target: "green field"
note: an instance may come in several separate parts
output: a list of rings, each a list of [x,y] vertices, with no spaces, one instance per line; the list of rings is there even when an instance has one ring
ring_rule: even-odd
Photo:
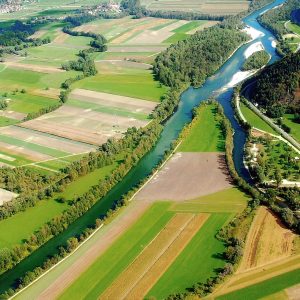
[[[135,70],[122,74],[103,74],[99,73],[95,76],[87,78],[77,82],[72,86],[75,88],[79,88],[102,92],[130,97],[138,98],[151,101],[160,101],[161,96],[166,92],[167,88],[154,81],[153,76],[150,71],[146,70],[139,70],[134,74],[131,73]]]
[[[199,26],[204,24],[207,22],[202,20],[200,21],[192,21],[172,31],[174,32],[174,35],[173,35],[164,41],[164,43],[170,43],[172,44],[185,39],[189,36],[188,32],[199,27]]]
[[[18,123],[19,121],[15,119],[5,117],[1,116],[0,117],[0,127],[11,125]]]
[[[299,143],[300,141],[300,124],[294,121],[294,115],[292,114],[285,114],[283,118],[283,123],[289,127],[290,129],[291,127],[291,133],[290,133]]]
[[[287,24],[286,22],[286,27],[292,32],[296,33],[296,34],[300,35],[300,26],[296,24],[289,22]]]
[[[44,224],[49,221],[54,217],[64,211],[69,206],[67,202],[61,203],[55,200],[60,197],[64,197],[66,200],[70,200],[75,197],[84,194],[91,186],[95,185],[106,176],[115,168],[116,164],[113,164],[96,170],[85,176],[79,178],[68,185],[64,192],[55,194],[51,199],[41,201],[34,207],[28,208],[25,212],[20,212],[7,219],[0,221],[0,248],[9,247],[21,243],[24,239],[29,238],[30,235]]]
[[[40,109],[50,107],[48,106],[54,105],[58,103],[58,100],[57,100],[50,98],[39,96],[34,95],[26,93],[25,94],[19,93],[15,93],[17,94],[9,94],[8,96],[11,100],[9,103],[7,110],[10,110],[26,114],[34,112],[38,112]]]
[[[240,102],[240,108],[242,113],[247,121],[251,126],[259,129],[272,134],[277,134],[269,125],[242,102]]]
[[[276,293],[287,288],[299,283],[300,281],[300,269],[299,269],[275,277],[239,290],[220,296],[215,299],[220,300],[254,300],[262,298]]]
[[[200,108],[198,119],[194,123],[189,134],[184,140],[179,147],[177,151],[180,152],[225,152],[225,141],[220,128],[220,123],[216,119],[216,106],[212,104],[213,105],[205,105]]]

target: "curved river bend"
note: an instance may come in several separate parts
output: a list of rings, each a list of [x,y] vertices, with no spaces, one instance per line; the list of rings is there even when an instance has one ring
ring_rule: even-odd
[[[14,285],[16,279],[24,275],[26,271],[32,270],[36,267],[42,264],[45,259],[50,255],[56,253],[58,246],[65,243],[67,239],[75,235],[83,230],[88,226],[94,224],[96,218],[103,214],[113,205],[114,201],[130,190],[151,173],[152,169],[160,162],[164,155],[165,151],[169,149],[172,142],[178,135],[186,123],[191,121],[193,108],[210,97],[214,97],[223,105],[225,114],[230,121],[235,132],[234,137],[234,151],[233,156],[235,165],[238,172],[245,180],[249,180],[249,175],[243,164],[243,150],[246,138],[245,133],[234,118],[234,112],[231,106],[231,99],[233,91],[231,84],[239,71],[245,60],[244,52],[254,43],[261,42],[267,51],[272,57],[271,62],[280,58],[275,54],[274,41],[274,36],[268,31],[259,25],[257,21],[257,17],[264,12],[278,5],[282,4],[285,0],[276,0],[275,2],[251,14],[244,19],[245,24],[252,27],[260,32],[260,36],[239,48],[213,76],[207,79],[204,85],[200,89],[189,88],[183,93],[177,110],[171,118],[166,123],[160,139],[154,148],[126,175],[124,179],[113,188],[102,200],[97,203],[86,213],[72,224],[62,233],[49,241],[16,266],[15,268],[5,273],[0,276],[0,294],[10,287]]]

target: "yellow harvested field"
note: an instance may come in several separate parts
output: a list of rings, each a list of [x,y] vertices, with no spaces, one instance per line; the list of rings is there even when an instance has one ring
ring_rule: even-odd
[[[37,31],[32,35],[28,38],[36,39],[40,38],[48,31],[44,30],[39,30]]]
[[[293,250],[293,242],[296,236],[293,232],[286,228],[276,216],[269,210],[265,207],[260,207],[255,217],[247,238],[246,246],[241,264],[239,268],[238,272],[243,272],[249,269],[265,265],[290,256]]]
[[[178,213],[173,217],[152,241],[139,255],[116,279],[104,292],[100,297],[100,299],[138,299],[134,296],[138,292],[139,295],[145,295],[149,289],[150,289],[188,243],[200,228],[209,215],[196,215],[189,213]]]
[[[69,35],[59,30],[58,29],[58,34],[52,42],[52,44],[59,44],[59,45],[64,43],[66,40],[67,38],[68,40]]]

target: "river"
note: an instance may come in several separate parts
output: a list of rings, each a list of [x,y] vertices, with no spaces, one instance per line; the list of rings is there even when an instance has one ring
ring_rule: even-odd
[[[284,2],[284,0],[276,0],[275,2],[251,14],[244,19],[245,24],[252,27],[260,32],[260,35],[250,42],[240,47],[214,75],[207,79],[204,85],[199,89],[189,88],[183,93],[177,110],[171,118],[166,122],[161,136],[155,147],[146,155],[140,161],[137,166],[130,171],[121,182],[116,185],[103,199],[97,203],[87,212],[73,223],[62,233],[49,241],[21,262],[13,269],[5,273],[0,276],[0,294],[14,285],[16,279],[43,263],[48,256],[54,254],[57,250],[58,246],[64,244],[66,240],[80,232],[90,225],[94,224],[96,218],[103,214],[113,205],[114,201],[130,190],[151,173],[153,168],[160,162],[164,155],[165,151],[169,149],[173,140],[175,140],[185,124],[191,121],[193,108],[203,101],[213,96],[223,105],[225,114],[230,121],[235,132],[234,137],[234,149],[233,156],[236,169],[239,174],[248,181],[250,180],[249,175],[243,164],[243,150],[246,138],[246,134],[234,118],[234,112],[231,106],[231,100],[233,89],[230,83],[234,80],[245,60],[245,51],[254,43],[261,42],[266,50],[272,56],[271,63],[280,58],[275,53],[274,42],[274,36],[268,31],[259,25],[257,18],[260,14]]]

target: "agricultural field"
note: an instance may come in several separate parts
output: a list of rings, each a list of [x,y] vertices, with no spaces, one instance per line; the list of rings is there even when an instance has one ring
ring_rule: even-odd
[[[249,1],[230,1],[224,0],[220,1],[208,0],[142,0],[141,3],[151,10],[175,11],[192,12],[196,12],[205,14],[216,15],[233,15],[243,11],[247,10],[249,6]]]
[[[81,297],[101,298],[105,299],[112,297],[124,297],[131,300],[136,294],[140,298],[151,296],[161,299],[170,293],[183,291],[194,283],[196,278],[203,280],[214,273],[214,269],[222,266],[225,262],[216,256],[212,256],[211,253],[221,253],[224,249],[224,245],[215,238],[215,233],[226,223],[231,219],[234,213],[230,212],[224,213],[213,213],[209,214],[199,206],[197,210],[186,210],[184,201],[180,207],[173,206],[171,202],[156,202],[109,248],[69,287],[60,295],[59,299],[69,299],[76,296]],[[244,197],[241,193],[236,191],[236,201],[242,204],[242,208],[245,203]],[[202,202],[211,199],[219,199],[217,193],[209,198],[200,198]],[[118,285],[124,281],[123,289],[115,289],[114,286]],[[202,254],[200,259],[198,254],[200,250]],[[180,269],[182,273],[173,272]],[[145,275],[140,279],[140,273]],[[229,208],[232,203],[227,203]],[[81,289],[83,284],[86,289]],[[190,270],[193,265],[193,271]]]
[[[16,194],[1,188],[0,189],[0,206],[7,202],[8,202],[17,197],[18,195]]]
[[[271,297],[265,299],[278,299],[273,298],[278,291],[281,297],[286,296],[282,299],[288,299],[287,294],[293,292],[293,288],[288,292],[287,288],[291,287],[299,283],[299,267],[300,263],[299,248],[299,237],[294,233],[285,227],[279,219],[270,210],[265,207],[259,207],[257,211],[246,240],[246,245],[243,257],[237,272],[217,290],[213,298],[218,299],[260,299],[264,297]]]
[[[55,193],[51,198],[42,200],[36,205],[34,207],[28,208],[24,212],[20,212],[6,219],[0,221],[0,248],[9,248],[17,244],[20,244],[43,225],[50,220],[61,213],[69,207],[69,201],[76,197],[80,196],[89,190],[90,187],[97,184],[101,180],[102,180],[116,167],[117,163],[96,170],[84,176],[80,177],[68,185],[64,191],[60,193]],[[62,198],[66,199],[64,202],[57,200]],[[31,223],[27,221],[31,219]]]

